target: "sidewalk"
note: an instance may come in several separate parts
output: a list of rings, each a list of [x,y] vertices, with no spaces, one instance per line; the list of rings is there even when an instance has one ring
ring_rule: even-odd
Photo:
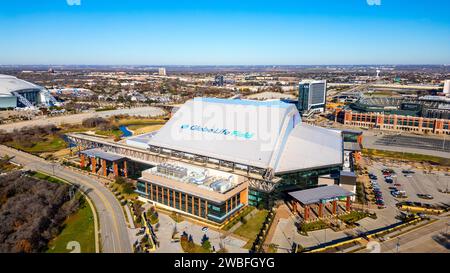
[[[268,250],[268,245],[272,243],[273,238],[278,225],[281,219],[288,219],[291,217],[293,217],[292,214],[286,204],[283,203],[282,205],[277,208],[273,222],[273,223],[270,228],[266,237],[263,248],[266,253]]]

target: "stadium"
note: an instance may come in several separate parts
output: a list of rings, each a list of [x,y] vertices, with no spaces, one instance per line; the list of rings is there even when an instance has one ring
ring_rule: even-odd
[[[357,101],[349,105],[349,110],[361,113],[380,112],[386,114],[395,114],[399,115],[420,117],[450,119],[450,98],[435,96],[424,96],[419,98],[411,97],[362,97]]]
[[[58,104],[54,97],[52,97],[48,91],[44,88],[23,80],[17,78],[12,76],[6,75],[0,75],[0,109],[28,108],[32,108],[40,106],[46,107],[51,106]]]
[[[286,198],[288,192],[317,186],[319,176],[340,172],[343,164],[343,140],[341,132],[303,124],[295,105],[277,101],[262,101],[203,98],[196,98],[186,102],[159,131],[130,137],[121,142],[115,143],[80,133],[72,133],[67,135],[74,147],[78,147],[82,166],[98,174],[106,176],[111,173],[115,176],[137,177],[137,192],[143,200],[214,223],[222,223],[246,205],[270,207],[277,200]]]
[[[441,96],[424,96],[419,98],[411,97],[362,97],[357,101],[349,105],[342,109],[338,109],[335,113],[336,120],[346,125],[357,126],[363,128],[375,128],[384,130],[401,131],[430,134],[450,134],[450,98]]]

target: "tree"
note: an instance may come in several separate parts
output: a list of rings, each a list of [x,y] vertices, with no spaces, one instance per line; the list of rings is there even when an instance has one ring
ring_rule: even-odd
[[[209,239],[206,234],[204,234],[201,241],[201,244],[204,249],[209,251],[211,248],[211,244],[209,240]]]

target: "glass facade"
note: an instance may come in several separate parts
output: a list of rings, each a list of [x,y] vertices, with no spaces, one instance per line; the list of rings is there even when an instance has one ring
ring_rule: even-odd
[[[34,105],[38,104],[40,102],[39,100],[39,96],[40,90],[26,90],[24,91],[19,91],[18,93],[24,97],[30,102]],[[21,101],[20,103],[20,100],[17,100],[17,103],[18,107],[24,107],[27,105],[23,105]]]
[[[298,109],[300,113],[308,112],[308,110],[325,107],[326,88],[326,84],[323,82],[317,82],[313,83],[299,83],[299,92]]]
[[[299,97],[298,108],[299,112],[303,112],[308,110],[309,91],[309,84],[300,84],[299,87]]]
[[[338,167],[334,167],[298,172],[281,175],[282,180],[278,183],[273,192],[269,193],[263,192],[256,189],[249,189],[249,195],[248,197],[249,205],[257,207],[271,208],[273,205],[275,200],[286,199],[285,192],[298,190],[310,188],[314,187],[318,185],[318,177],[322,175],[337,173],[340,171],[340,167],[336,166]]]
[[[194,196],[168,188],[153,184],[150,182],[138,180],[137,184],[137,188],[136,192],[142,197],[196,216],[218,223],[222,223],[240,209],[244,204],[241,203],[241,194],[238,193],[222,203],[218,203],[196,196]]]

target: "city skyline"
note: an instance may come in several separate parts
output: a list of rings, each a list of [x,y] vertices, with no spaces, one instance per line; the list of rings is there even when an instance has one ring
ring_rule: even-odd
[[[185,1],[174,1],[167,3],[148,1],[135,1],[131,4],[123,1],[101,1],[91,0],[73,1],[34,1],[20,0],[3,4],[0,13],[0,25],[9,27],[0,28],[0,35],[7,38],[5,43],[0,44],[0,65],[328,65],[450,64],[450,52],[447,47],[450,42],[450,20],[445,12],[450,6],[449,2],[441,1],[428,2],[422,1],[377,1],[357,0],[340,2],[324,0],[312,2],[304,1],[246,1],[242,4],[238,1],[199,1],[192,3]]]

